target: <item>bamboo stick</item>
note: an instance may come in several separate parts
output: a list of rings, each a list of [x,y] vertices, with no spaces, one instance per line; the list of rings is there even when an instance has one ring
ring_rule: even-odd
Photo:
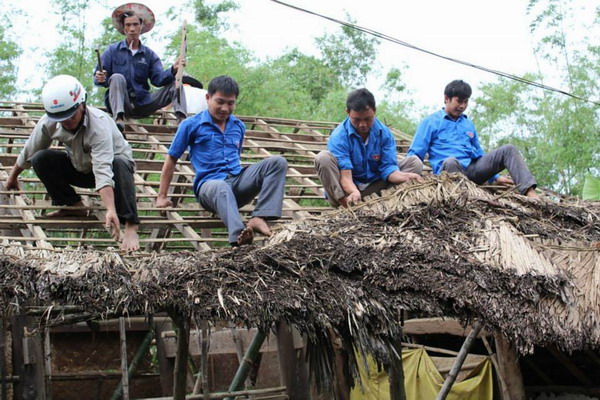
[[[441,389],[436,398],[436,400],[445,400],[451,389],[458,375],[471,347],[480,331],[482,330],[483,326],[480,322],[476,322],[473,326],[473,328],[471,332],[463,344],[454,364],[447,377]]]
[[[228,392],[214,393],[209,395],[208,399],[225,399],[228,397],[234,398],[240,396],[245,396],[265,394],[271,394],[284,392],[286,389],[285,385],[281,387],[247,390]],[[201,400],[206,399],[202,393],[197,395],[190,395],[185,397],[185,400]],[[136,399],[139,400],[173,400],[173,397],[159,397],[155,398],[150,398]],[[278,398],[287,398],[287,395],[283,394]]]
[[[260,351],[260,349],[267,336],[266,333],[259,329],[256,333],[246,352],[242,362],[239,367],[229,387],[229,392],[234,392],[242,386],[246,378],[257,355]],[[225,400],[233,400],[235,396],[226,396]]]

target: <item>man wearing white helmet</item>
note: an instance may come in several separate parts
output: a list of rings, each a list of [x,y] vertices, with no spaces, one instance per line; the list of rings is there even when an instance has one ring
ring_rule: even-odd
[[[140,35],[151,30],[155,21],[153,12],[143,4],[135,3],[127,3],[118,7],[113,11],[112,18],[113,24],[120,33],[126,36],[125,40],[111,44],[101,57],[102,69],[97,65],[94,75],[94,84],[108,88],[105,94],[105,104],[115,120],[120,131],[124,131],[123,117],[128,116],[140,118],[146,117],[162,107],[172,104],[179,123],[185,118],[187,109],[184,90],[178,92],[175,86],[175,78],[178,68],[185,63],[179,59],[170,68],[163,70],[162,62],[155,52],[140,42]],[[150,94],[149,82],[160,89]]]
[[[116,241],[120,239],[120,222],[126,224],[121,247],[122,251],[133,251],[139,249],[138,228],[139,222],[137,211],[133,174],[135,167],[131,147],[124,138],[109,115],[100,110],[85,105],[86,91],[78,80],[68,75],[60,75],[51,79],[43,88],[42,99],[46,113],[37,123],[13,167],[5,185],[7,189],[19,189],[18,176],[26,169],[32,167],[46,188],[54,206],[83,206],[83,202],[71,185],[79,187],[96,188],[106,209],[105,223]],[[48,217],[85,216],[86,210],[74,210],[60,209],[47,214]],[[49,149],[54,140],[64,144],[65,150]]]

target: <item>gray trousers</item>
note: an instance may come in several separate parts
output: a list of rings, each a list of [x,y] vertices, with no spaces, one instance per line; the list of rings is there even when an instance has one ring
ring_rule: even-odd
[[[216,213],[221,219],[227,228],[229,236],[229,243],[233,244],[237,243],[237,238],[244,228],[244,224],[238,210],[241,207],[251,202],[258,193],[258,198],[252,216],[267,219],[276,219],[282,216],[282,205],[285,188],[285,182],[287,170],[287,161],[282,156],[274,156],[244,168],[238,176],[230,175],[223,180],[210,180],[203,183],[198,191],[197,196],[200,205],[207,210]]]
[[[333,207],[339,207],[340,203],[336,200],[348,195],[343,189],[340,183],[341,175],[336,157],[330,151],[324,150],[319,153],[315,159],[315,166],[320,180],[327,194],[327,199]],[[409,172],[421,174],[423,168],[423,164],[417,156],[409,156],[397,164],[402,172]],[[360,191],[362,197],[375,193],[380,194],[383,189],[385,189],[391,185],[388,181],[376,180]]]
[[[513,145],[504,145],[486,154],[481,159],[473,160],[467,168],[462,167],[456,158],[451,157],[444,160],[442,167],[442,171],[453,172],[458,172],[464,174],[472,181],[478,184],[482,184],[504,169],[507,169],[519,192],[524,195],[529,189],[537,186],[535,179],[529,170],[525,162],[518,149]]]
[[[127,87],[127,81],[123,75],[117,73],[110,76],[109,81],[108,96],[105,100],[106,106],[116,120],[119,114],[121,114],[127,117],[142,118],[146,117],[158,110],[170,104],[173,106],[173,110],[186,116],[187,105],[184,90],[180,90],[180,96],[177,96],[177,90],[174,82],[163,87],[151,94],[151,102],[145,105],[136,105],[131,101]]]
[[[95,179],[93,173],[83,173],[76,170],[65,151],[47,149],[36,152],[31,159],[32,166],[36,174],[45,186],[48,193],[52,199],[52,204],[70,206],[82,200],[75,191],[71,185],[79,187],[90,188],[95,188]],[[136,201],[135,187],[133,175],[135,164],[122,155],[115,155],[113,160],[114,200],[118,217],[121,223],[129,222],[135,224],[139,224]]]

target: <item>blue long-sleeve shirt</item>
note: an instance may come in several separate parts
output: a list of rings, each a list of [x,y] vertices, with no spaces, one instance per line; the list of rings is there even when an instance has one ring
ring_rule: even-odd
[[[467,168],[473,160],[481,158],[485,153],[481,147],[474,124],[466,115],[462,114],[454,121],[446,112],[444,108],[423,119],[418,127],[407,155],[416,155],[423,161],[427,153],[434,174],[440,174],[444,160],[450,157],[456,158],[463,167]],[[498,177],[494,176],[492,180]]]
[[[174,81],[175,77],[171,68],[164,70],[161,60],[154,51],[143,45],[140,41],[138,51],[133,55],[127,46],[126,40],[111,44],[102,55],[101,59],[103,68],[107,73],[106,81],[100,85],[94,77],[94,85],[108,87],[108,80],[112,74],[117,73],[121,74],[125,77],[130,97],[135,105],[145,105],[149,103],[151,99],[149,89],[150,91],[149,80],[155,87],[162,87]],[[97,64],[94,74],[100,68]]]
[[[352,125],[349,118],[347,118],[333,130],[328,141],[328,150],[337,158],[339,170],[352,170],[352,177],[355,184],[367,184],[379,180],[387,180],[390,174],[398,170],[395,141],[390,130],[376,118],[370,130],[367,142],[365,143]]]
[[[205,111],[188,118],[179,125],[177,132],[168,151],[169,155],[178,159],[189,146],[190,161],[196,173],[193,186],[196,196],[201,185],[208,180],[225,179],[229,174],[238,175],[242,170],[240,157],[246,128],[243,122],[233,115],[229,115],[224,132],[214,123],[209,111]]]

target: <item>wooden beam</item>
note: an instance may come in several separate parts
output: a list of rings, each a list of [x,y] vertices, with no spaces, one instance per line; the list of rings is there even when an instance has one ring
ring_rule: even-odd
[[[463,337],[467,337],[470,333],[472,329],[472,326],[463,326],[458,320],[449,318],[421,318],[419,319],[409,319],[404,322],[403,330],[403,334],[412,335],[427,335],[431,334],[448,335]],[[490,336],[491,334],[487,330],[482,330],[478,336]]]
[[[505,336],[499,333],[494,333],[494,339],[499,368],[498,373],[503,376],[506,385],[505,389],[502,393],[502,400],[525,400],[526,396],[522,373],[520,367],[518,353],[515,346],[507,340]]]

